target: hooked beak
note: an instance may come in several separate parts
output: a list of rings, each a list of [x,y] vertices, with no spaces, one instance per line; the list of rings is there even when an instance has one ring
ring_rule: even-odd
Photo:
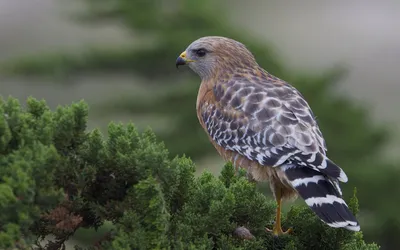
[[[186,55],[186,51],[184,51],[184,53],[183,51],[177,59],[176,62],[176,66],[177,68],[182,65],[185,65],[190,62],[193,62],[194,60],[187,59]]]

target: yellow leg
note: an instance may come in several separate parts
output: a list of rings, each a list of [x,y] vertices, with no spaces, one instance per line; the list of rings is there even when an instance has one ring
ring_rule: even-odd
[[[291,228],[285,231],[282,230],[281,223],[281,194],[280,190],[278,190],[275,195],[276,195],[277,207],[276,215],[276,219],[272,230],[267,228],[266,227],[266,231],[271,232],[275,236],[280,236],[286,234],[288,234],[293,231],[292,230]]]

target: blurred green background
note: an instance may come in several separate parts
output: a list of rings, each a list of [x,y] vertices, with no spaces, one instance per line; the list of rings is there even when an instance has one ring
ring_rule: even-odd
[[[342,1],[324,3],[314,0],[300,1],[226,0],[76,0],[64,1],[58,0],[20,1],[0,0],[0,95],[17,97],[23,102],[29,95],[45,99],[51,107],[83,99],[90,105],[89,126],[105,129],[110,121],[132,121],[140,128],[151,127],[164,140],[172,155],[185,154],[195,159],[199,171],[206,168],[217,174],[223,165],[221,160],[199,126],[195,112],[195,101],[200,79],[186,68],[175,70],[175,59],[193,40],[206,35],[222,35],[241,41],[251,49],[261,66],[271,73],[291,83],[305,95],[318,119],[328,145],[328,153],[349,175],[349,183],[342,185],[347,199],[356,185],[361,206],[360,222],[367,241],[375,241],[385,249],[400,249],[400,215],[400,167],[398,163],[400,115],[397,110],[400,106],[400,84],[397,78],[400,65],[400,34],[396,28],[400,25],[400,4],[394,2]],[[76,237],[79,241],[90,236],[92,232],[83,231]]]

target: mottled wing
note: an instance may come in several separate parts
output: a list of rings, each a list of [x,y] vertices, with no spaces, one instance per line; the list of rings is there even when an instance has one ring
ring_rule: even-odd
[[[292,163],[299,166],[309,167],[341,181],[348,181],[345,173],[325,156],[326,146],[324,140],[308,104],[297,90],[291,86],[283,82],[275,85],[271,80],[254,78],[250,80],[243,77],[237,77],[228,82],[217,84],[213,90],[215,99],[204,102],[201,107],[201,116],[208,133],[215,142],[224,148],[238,153],[263,165],[274,167]]]

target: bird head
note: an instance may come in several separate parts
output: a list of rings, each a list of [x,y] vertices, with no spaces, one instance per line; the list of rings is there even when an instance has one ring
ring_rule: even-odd
[[[234,72],[234,68],[241,68],[246,67],[248,68],[253,67],[257,64],[254,57],[248,49],[241,43],[229,38],[214,36],[206,36],[198,39],[191,43],[179,56],[176,61],[176,66],[187,65],[204,80],[215,76],[218,72],[225,71],[230,71]]]

